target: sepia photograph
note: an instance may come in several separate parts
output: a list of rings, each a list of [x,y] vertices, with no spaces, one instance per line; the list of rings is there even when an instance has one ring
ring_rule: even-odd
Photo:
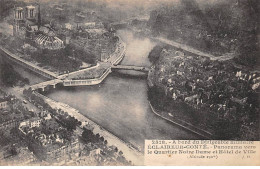
[[[259,22],[259,0],[0,0],[0,166],[140,166],[209,165],[260,165],[260,117],[259,100],[260,84],[259,43],[260,39]]]

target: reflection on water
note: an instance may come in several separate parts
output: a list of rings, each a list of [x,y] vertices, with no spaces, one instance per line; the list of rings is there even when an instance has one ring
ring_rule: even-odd
[[[47,96],[55,100],[66,103],[79,110],[83,114],[102,126],[106,129],[122,139],[136,145],[143,147],[144,141],[146,139],[197,139],[198,137],[168,122],[157,116],[151,111],[147,97],[147,86],[145,78],[131,77],[127,77],[117,73],[112,73],[102,84],[95,86],[78,87],[68,88],[60,88],[48,93]],[[122,62],[122,64],[147,66],[150,65],[147,56],[155,44],[148,39],[142,39],[134,37],[133,33],[129,31],[123,30],[118,32],[127,44],[127,51],[126,56]]]
[[[126,53],[126,57],[123,59],[122,64],[132,65],[139,66],[150,66],[151,64],[148,59],[148,57],[147,57],[149,53],[156,44],[156,43],[151,41],[149,38],[139,37],[134,36],[134,35],[131,31],[127,30],[120,30],[116,33],[118,33],[124,42],[126,42],[127,46]]]

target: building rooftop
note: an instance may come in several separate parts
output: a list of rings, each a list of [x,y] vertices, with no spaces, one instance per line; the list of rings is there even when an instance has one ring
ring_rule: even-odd
[[[35,7],[36,6],[28,5],[30,6],[26,6],[26,8],[30,9],[34,9]]]
[[[16,10],[23,10],[23,8],[21,7],[16,7]]]

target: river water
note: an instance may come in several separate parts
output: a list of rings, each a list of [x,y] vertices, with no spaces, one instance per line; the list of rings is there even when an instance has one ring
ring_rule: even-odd
[[[143,151],[144,145],[144,139],[199,139],[199,137],[159,117],[152,112],[147,97],[147,82],[145,76],[137,76],[141,74],[139,73],[129,71],[133,76],[126,76],[123,71],[110,74],[103,82],[102,84],[95,86],[73,87],[61,87],[44,94],[54,100],[65,103],[79,110],[84,115],[123,140],[141,148]],[[120,64],[142,66],[150,66],[150,63],[147,57],[150,51],[156,44],[156,43],[147,38],[136,37],[130,30],[120,30],[118,33],[127,45],[126,56]],[[28,78],[34,83],[40,79],[36,78]],[[28,72],[23,73],[27,76]]]
[[[135,145],[139,146],[143,149],[145,139],[197,139],[199,137],[159,117],[152,112],[147,99],[147,82],[145,76],[129,76],[119,73],[112,73],[105,79],[103,83],[97,86],[78,87],[68,88],[60,88],[47,94],[47,96],[57,101],[64,102],[77,109],[83,114],[109,131],[120,138]],[[135,36],[131,31],[125,30],[120,30],[118,33],[127,45],[126,56],[120,64],[142,66],[150,66],[150,63],[147,57],[150,51],[156,44],[156,43],[147,38],[140,38]]]

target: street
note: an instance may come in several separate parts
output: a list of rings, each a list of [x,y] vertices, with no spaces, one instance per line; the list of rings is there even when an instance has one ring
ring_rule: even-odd
[[[23,89],[25,88],[17,86],[15,87],[7,87],[1,86],[1,87],[6,93],[14,95],[16,98],[21,100],[21,101],[25,100],[26,102],[25,104],[23,101],[23,105],[29,110],[33,110],[35,113],[39,113],[41,110],[32,103],[30,102],[29,101],[23,94]]]

